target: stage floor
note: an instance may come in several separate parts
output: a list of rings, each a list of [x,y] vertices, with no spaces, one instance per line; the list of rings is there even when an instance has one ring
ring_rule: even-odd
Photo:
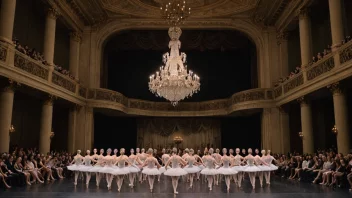
[[[97,188],[95,185],[95,178],[92,178],[89,189],[87,189],[83,181],[80,181],[76,188],[74,187],[72,179],[66,179],[59,181],[58,180],[47,184],[35,184],[31,186],[17,187],[7,190],[0,190],[0,198],[19,198],[23,197],[48,198],[114,198],[118,197],[135,198],[145,198],[149,197],[166,198],[174,197],[172,187],[170,178],[166,178],[163,175],[160,183],[156,181],[154,185],[154,193],[149,193],[149,187],[146,180],[143,184],[138,184],[134,189],[130,189],[126,179],[120,193],[117,192],[117,188],[115,180],[113,182],[113,188],[111,192],[107,190],[105,181],[102,180],[101,188]],[[211,191],[210,193],[205,182],[195,181],[193,189],[189,189],[189,184],[180,181],[178,188],[179,194],[175,197],[182,198],[210,198],[231,197],[242,198],[246,197],[257,198],[323,198],[343,198],[351,197],[352,193],[348,193],[348,189],[333,189],[333,188],[294,181],[289,181],[274,176],[270,187],[266,186],[264,188],[260,188],[258,178],[257,181],[257,186],[255,190],[252,190],[248,179],[244,180],[242,189],[235,187],[234,183],[231,184],[231,188],[229,193],[226,192],[226,187],[224,182],[221,182],[221,185],[213,187],[212,193]]]

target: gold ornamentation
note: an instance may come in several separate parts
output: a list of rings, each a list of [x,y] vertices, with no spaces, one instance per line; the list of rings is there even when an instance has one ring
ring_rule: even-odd
[[[327,86],[327,88],[334,94],[332,95],[338,94],[342,94],[343,92],[343,91],[339,82],[335,82],[337,83],[334,83],[330,85]]]
[[[284,89],[284,93],[286,93],[291,90],[303,84],[303,74],[301,73],[299,74],[296,75],[298,76],[294,76],[296,77],[290,79],[283,85]]]
[[[5,47],[1,45],[0,48],[0,60],[5,62],[7,57],[7,48],[5,48]]]
[[[340,59],[340,63],[342,64],[352,59],[352,46],[350,43],[350,45],[341,51],[339,53]]]
[[[60,15],[59,11],[55,8],[49,8],[48,11],[47,16],[54,19],[57,19]]]
[[[30,60],[30,58],[28,57],[23,57],[25,56],[16,51],[15,55],[14,66],[23,70],[29,73],[41,78],[45,80],[48,80],[48,70],[39,64],[42,64],[34,60]]]
[[[309,17],[309,12],[311,11],[307,8],[303,8],[298,11],[300,21],[301,20]]]
[[[70,33],[70,38],[74,40],[75,41],[80,43],[82,39],[82,35],[78,32],[75,31]]]
[[[282,94],[282,85],[277,86],[279,87],[274,88],[274,94],[275,98],[280,97]]]
[[[264,100],[265,98],[265,92],[263,91],[256,91],[252,92],[246,92],[238,94],[235,94],[232,98],[232,104],[236,104],[238,103],[251,101],[258,100]]]
[[[69,77],[65,76],[63,76],[55,71],[53,71],[52,76],[52,82],[57,85],[66,89],[67,90],[72,91],[70,92],[75,92],[75,90],[76,84],[72,81],[74,80],[69,79]]]
[[[302,105],[303,104],[307,104],[308,103],[306,98],[304,96],[299,98],[298,97],[297,102],[300,103]]]
[[[312,80],[329,71],[334,68],[334,60],[332,56],[331,57],[325,60],[326,61],[319,62],[311,67],[309,69],[307,72],[307,78],[308,80]]]
[[[53,105],[54,102],[57,98],[57,96],[53,95],[48,95],[48,97],[44,102],[45,105]]]

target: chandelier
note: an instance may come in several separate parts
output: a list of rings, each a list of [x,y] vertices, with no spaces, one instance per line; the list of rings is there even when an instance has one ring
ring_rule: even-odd
[[[191,71],[187,71],[186,58],[186,54],[183,52],[180,53],[179,51],[181,44],[179,38],[182,33],[181,29],[175,26],[169,28],[168,33],[171,39],[169,43],[170,53],[163,54],[163,66],[161,66],[159,71],[149,77],[149,90],[153,93],[158,97],[162,97],[170,101],[174,107],[177,105],[179,101],[191,96],[196,93],[200,90],[200,78],[195,74]]]
[[[174,26],[177,26],[183,23],[186,18],[190,15],[191,8],[186,8],[186,1],[184,0],[170,0],[170,1],[160,8],[162,16],[165,19],[171,24]]]

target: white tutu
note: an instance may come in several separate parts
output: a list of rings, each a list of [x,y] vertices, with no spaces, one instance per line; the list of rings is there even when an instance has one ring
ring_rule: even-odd
[[[105,166],[101,168],[100,168],[98,172],[103,173],[109,174],[113,174],[115,170],[117,169],[113,168],[113,166]]]
[[[215,175],[219,174],[218,169],[214,169],[204,168],[200,173],[203,175]]]
[[[131,174],[132,173],[137,173],[141,171],[139,167],[136,165],[132,165],[128,167]]]
[[[67,166],[67,169],[73,171],[80,171],[80,166],[82,165],[78,165],[72,164],[74,165]]]
[[[198,167],[202,170],[206,167],[203,165],[198,165]]]
[[[220,167],[217,171],[220,173],[218,174],[227,175],[233,175],[238,173],[238,171],[234,170],[235,169],[229,167],[225,168],[226,167]]]
[[[271,171],[271,167],[266,165],[258,165],[257,167],[262,171]]]
[[[189,165],[183,168],[186,172],[190,174],[199,172],[202,170],[197,166],[193,166],[189,167]]]
[[[187,172],[183,169],[179,167],[175,168],[168,168],[164,173],[164,175],[171,176],[180,176],[187,175]]]
[[[162,173],[156,168],[152,168],[144,167],[142,171],[143,174],[150,175],[159,175]]]
[[[159,168],[159,172],[164,173],[166,170],[164,165],[163,167]],[[170,167],[169,165],[168,169],[172,168]]]
[[[278,170],[278,167],[272,164],[270,164],[270,167],[271,171]]]
[[[231,168],[238,172],[243,172],[243,168],[245,167],[242,166],[234,166]]]
[[[88,170],[87,171],[87,172],[96,173],[96,172],[100,172],[100,169],[104,168],[103,167],[99,165],[96,165],[92,167]]]
[[[90,172],[88,171],[94,167],[92,166],[90,166],[82,165],[79,167],[79,171],[84,172]]]
[[[128,167],[116,167],[112,173],[114,175],[125,175],[130,173],[130,168]]]
[[[247,165],[243,167],[243,172],[260,172],[261,170],[261,169],[254,165],[251,166]]]

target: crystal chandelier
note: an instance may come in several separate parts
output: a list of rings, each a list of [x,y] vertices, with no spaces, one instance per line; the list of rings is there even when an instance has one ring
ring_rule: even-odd
[[[149,90],[157,96],[162,97],[170,101],[174,107],[179,101],[191,96],[196,93],[200,90],[200,78],[195,74],[191,71],[187,71],[186,59],[186,55],[184,52],[180,53],[179,51],[181,44],[179,38],[182,33],[181,29],[175,26],[169,28],[168,33],[171,39],[169,43],[170,53],[163,54],[163,66],[161,66],[159,71],[154,74],[150,76],[149,86]]]
[[[186,8],[186,1],[184,0],[171,0],[162,7],[160,7],[161,13],[163,18],[167,20],[168,22],[174,26],[177,26],[183,23],[186,18],[190,15],[191,9],[192,8]]]

